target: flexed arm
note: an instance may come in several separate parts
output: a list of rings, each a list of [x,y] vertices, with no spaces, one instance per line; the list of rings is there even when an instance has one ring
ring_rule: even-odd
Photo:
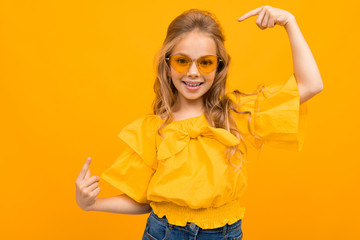
[[[151,212],[151,208],[149,204],[145,204],[139,203],[134,200],[125,194],[124,193],[120,195],[111,197],[101,198],[96,198],[100,192],[100,188],[98,187],[98,183],[100,180],[99,176],[91,176],[89,166],[91,162],[91,158],[88,158],[82,168],[75,183],[76,187],[76,201],[80,208],[86,211],[99,211],[115,213],[126,214],[143,214]]]
[[[259,28],[263,30],[269,27],[273,27],[277,24],[284,27],[287,32],[291,46],[293,62],[294,72],[298,87],[300,98],[300,103],[303,103],[322,91],[323,87],[323,84],[320,73],[315,60],[310,49],[305,40],[301,32],[294,16],[290,12],[269,6],[263,6],[248,12],[239,18],[238,21],[242,21],[254,15],[258,15],[256,22]]]

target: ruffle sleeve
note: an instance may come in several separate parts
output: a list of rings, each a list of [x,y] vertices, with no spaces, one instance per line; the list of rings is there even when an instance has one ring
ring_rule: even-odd
[[[157,119],[155,115],[146,115],[129,124],[122,129],[118,136],[122,140],[126,143],[125,149],[122,152],[112,165],[101,174],[101,178],[103,179],[139,203],[150,203],[147,199],[147,193],[148,185],[153,175],[157,168],[156,148],[155,139],[155,134],[157,131]]]
[[[235,102],[239,100],[239,104],[236,110],[243,113],[234,113],[234,117],[238,128],[246,140],[253,146],[259,150],[263,144],[273,147],[282,148],[301,152],[304,142],[307,117],[307,102],[300,104],[300,97],[296,80],[293,74],[285,84],[274,84],[267,86],[263,84],[259,85],[257,89],[257,93],[253,95],[240,95],[240,99],[237,99],[233,91],[227,95]],[[250,133],[248,123],[249,116],[251,118],[250,131],[263,139],[253,137]]]

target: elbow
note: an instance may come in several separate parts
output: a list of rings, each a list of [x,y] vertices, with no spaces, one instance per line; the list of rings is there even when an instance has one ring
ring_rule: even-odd
[[[313,97],[319,93],[323,90],[323,87],[321,83],[321,86],[313,87],[304,89],[300,87],[299,88],[300,100],[300,104],[304,103],[305,102]]]
[[[152,209],[150,205],[148,205],[145,211],[145,213],[151,213]]]
[[[310,87],[310,92],[315,95],[319,93],[323,90],[323,83],[320,78],[319,84],[316,85],[311,88]]]
[[[323,92],[323,85],[322,85],[316,89],[315,90],[315,94],[317,94],[321,92],[322,90]]]
[[[320,80],[320,84],[318,88],[318,93],[322,91],[323,89],[323,82],[321,81]]]

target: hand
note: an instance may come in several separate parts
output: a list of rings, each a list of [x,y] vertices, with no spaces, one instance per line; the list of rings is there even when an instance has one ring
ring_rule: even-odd
[[[256,23],[261,30],[265,29],[268,27],[273,27],[277,24],[285,27],[287,23],[288,23],[293,20],[295,20],[295,18],[290,12],[280,9],[269,6],[266,5],[255,9],[248,12],[239,18],[238,21],[242,21],[252,16],[257,15],[258,15],[258,18],[256,19]]]
[[[90,177],[90,172],[89,167],[91,160],[90,156],[85,163],[75,183],[76,185],[76,201],[80,208],[86,211],[90,211],[94,204],[95,204],[96,198],[100,191],[100,189],[98,186],[98,182],[101,178],[98,176],[94,176]]]

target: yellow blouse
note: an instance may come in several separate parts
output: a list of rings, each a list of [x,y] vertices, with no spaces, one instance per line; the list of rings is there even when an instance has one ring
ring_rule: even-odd
[[[221,227],[227,223],[231,224],[243,218],[245,209],[241,204],[240,199],[247,185],[245,164],[243,164],[240,171],[235,171],[223,154],[224,149],[228,146],[238,145],[240,141],[232,134],[225,129],[211,127],[207,122],[204,114],[199,116],[172,122],[163,129],[164,139],[157,134],[157,130],[164,120],[153,114],[147,114],[130,123],[121,130],[119,137],[126,143],[126,147],[110,168],[106,169],[101,175],[102,178],[124,193],[140,203],[148,203],[159,217],[166,215],[169,222],[174,225],[185,226],[187,222],[193,222],[204,229]],[[263,90],[254,95],[240,97],[240,104],[237,110],[251,112],[251,128],[252,132],[263,138],[265,145],[291,149],[300,151],[303,145],[307,111],[307,103],[300,104],[300,99],[296,81],[293,74],[284,85],[276,85],[264,86]],[[248,131],[248,114],[239,114],[233,113],[237,126],[246,142],[259,149],[261,145]],[[235,102],[235,96],[229,92],[228,96]]]

